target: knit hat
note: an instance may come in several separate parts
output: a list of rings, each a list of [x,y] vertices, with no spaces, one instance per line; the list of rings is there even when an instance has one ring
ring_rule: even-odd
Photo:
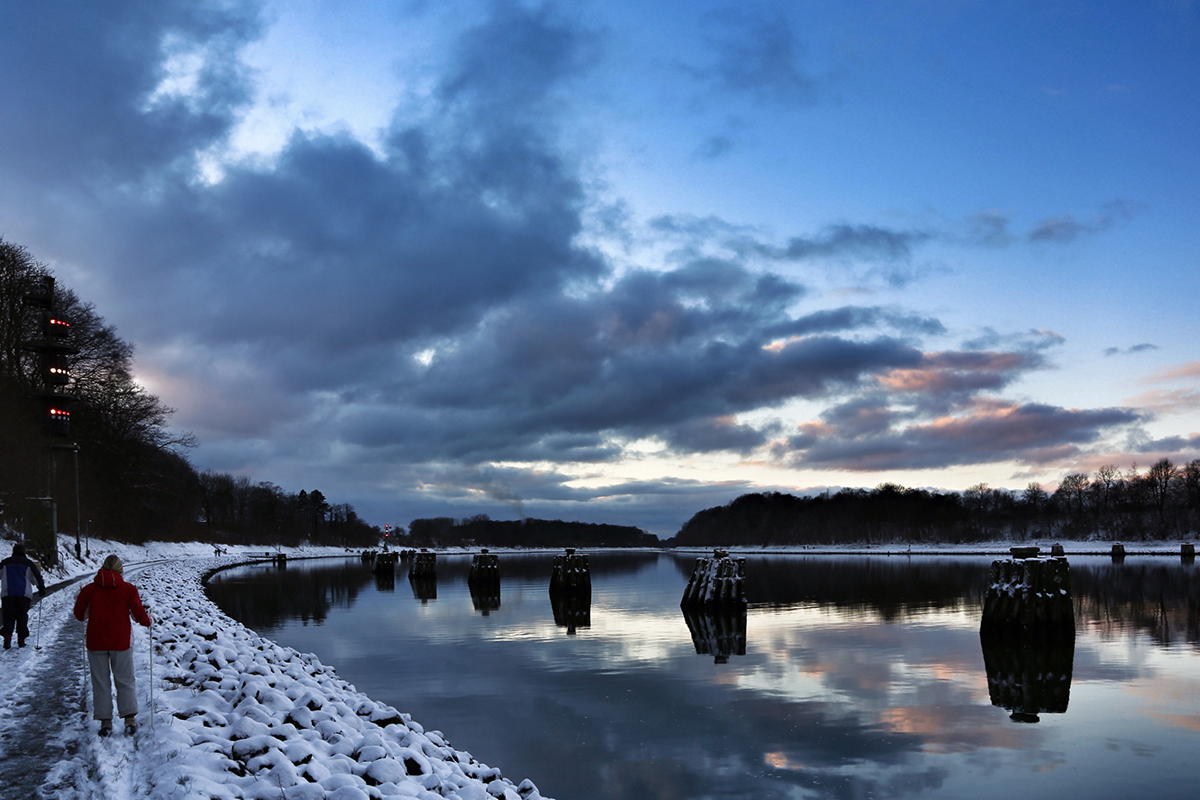
[[[22,556],[26,554],[26,550],[24,544],[20,543],[15,543],[13,546],[12,555],[17,556]]]
[[[102,565],[102,569],[110,570],[120,574],[123,573],[123,564],[119,557],[115,554],[110,554],[105,560]]]

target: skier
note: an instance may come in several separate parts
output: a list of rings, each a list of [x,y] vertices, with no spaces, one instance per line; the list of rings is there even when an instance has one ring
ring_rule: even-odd
[[[2,609],[3,626],[0,630],[3,637],[3,646],[6,650],[11,648],[11,638],[15,628],[18,638],[18,647],[25,647],[29,635],[28,624],[28,612],[33,596],[35,582],[38,590],[44,595],[45,589],[42,577],[37,565],[26,554],[25,546],[19,542],[13,545],[12,555],[0,562],[0,605]]]
[[[86,644],[92,681],[94,718],[100,722],[99,736],[108,736],[112,730],[112,683],[116,683],[117,712],[124,720],[126,734],[136,733],[136,716],[138,709],[131,642],[131,617],[145,627],[151,626],[151,620],[142,604],[137,588],[123,579],[123,564],[117,555],[113,554],[107,557],[93,581],[80,591],[74,606],[74,616],[80,620],[87,619]]]

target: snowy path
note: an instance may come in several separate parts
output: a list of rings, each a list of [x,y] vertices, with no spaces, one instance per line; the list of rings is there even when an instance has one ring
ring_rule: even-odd
[[[84,697],[82,681],[84,660],[82,644],[82,625],[71,617],[70,607],[74,599],[72,586],[39,600],[30,611],[31,636],[26,648],[14,648],[0,654],[0,668],[3,672],[3,700],[0,704],[0,719],[5,720],[0,735],[0,757],[5,765],[6,790],[14,797],[36,797],[50,770],[57,763],[74,758],[80,746]],[[35,649],[40,640],[41,650]]]

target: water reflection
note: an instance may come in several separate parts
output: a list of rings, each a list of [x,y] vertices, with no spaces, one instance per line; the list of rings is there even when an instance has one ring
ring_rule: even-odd
[[[484,616],[501,608],[501,594],[499,580],[494,584],[471,584],[470,589],[470,594],[474,610],[481,612]]]
[[[209,581],[208,591],[213,600],[232,616],[252,628],[272,628],[292,619],[321,624],[334,607],[350,607],[372,578],[372,572],[352,560],[335,564],[324,562],[317,569],[310,564],[294,563],[292,569],[280,570],[262,564],[218,574]]]
[[[1133,556],[1117,567],[1106,557],[1071,560],[1078,629],[1073,647],[1037,647],[980,638],[981,605],[992,559],[747,557],[746,593],[751,607],[742,619],[680,619],[679,602],[695,556],[591,553],[592,595],[587,607],[546,606],[551,556],[502,554],[504,603],[481,615],[467,583],[470,557],[438,557],[438,601],[422,604],[376,590],[368,570],[297,562],[285,572],[220,577],[212,592],[228,610],[284,644],[316,653],[362,691],[402,709],[509,776],[533,778],[545,795],[565,800],[793,800],[812,797],[1118,797],[1144,792],[1146,770],[1154,770],[1156,798],[1194,796],[1194,754],[1200,742],[1200,648],[1195,647],[1196,571],[1175,559],[1152,562]],[[1041,725],[1013,725],[1012,714],[1040,714]],[[292,620],[277,613],[285,602],[296,603]]]
[[[1065,713],[1069,704],[1075,644],[1074,634],[1041,636],[1008,632],[984,632],[980,634],[991,704],[1008,709],[1014,722],[1038,722],[1041,713]]]
[[[383,569],[376,567],[373,571],[374,578],[377,591],[382,592],[393,593],[395,589],[396,574],[394,568],[388,569]]]
[[[590,593],[579,593],[573,594],[557,593],[550,596],[550,600],[554,622],[556,626],[566,628],[567,635],[575,635],[578,628],[591,628],[591,600]]]
[[[715,664],[727,663],[730,655],[744,656],[746,652],[746,634],[747,614],[745,610],[721,613],[689,609],[684,609],[682,613],[690,633],[697,655],[713,655]]]
[[[423,575],[414,575],[410,574],[409,581],[414,598],[426,604],[431,600],[437,600],[437,579],[436,575],[425,574]]]

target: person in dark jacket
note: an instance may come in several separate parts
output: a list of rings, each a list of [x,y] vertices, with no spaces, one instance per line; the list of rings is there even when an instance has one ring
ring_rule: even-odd
[[[142,604],[137,588],[123,579],[123,564],[115,554],[107,557],[93,581],[80,591],[74,606],[74,616],[81,621],[86,618],[86,644],[92,683],[94,720],[100,720],[100,736],[108,736],[112,729],[112,683],[116,684],[117,712],[124,720],[127,735],[136,732],[136,715],[138,711],[131,640],[131,618],[147,628],[151,625],[151,620]]]
[[[39,592],[46,593],[39,567],[27,555],[23,544],[18,543],[13,546],[12,555],[0,562],[0,606],[2,606],[2,627],[0,633],[3,637],[3,647],[8,650],[11,646],[11,638],[15,628],[17,634],[19,647],[25,647],[29,635],[28,624],[28,613],[33,597],[35,584]]]

